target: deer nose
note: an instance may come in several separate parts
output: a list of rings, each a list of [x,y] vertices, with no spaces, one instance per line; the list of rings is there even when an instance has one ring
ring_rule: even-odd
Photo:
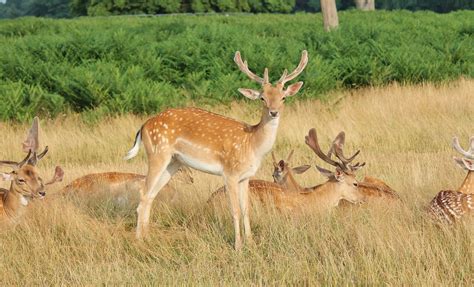
[[[269,113],[271,117],[276,118],[278,115],[279,114],[278,111],[270,111]]]
[[[44,191],[40,191],[39,194],[40,196],[44,197],[46,194],[46,192]]]

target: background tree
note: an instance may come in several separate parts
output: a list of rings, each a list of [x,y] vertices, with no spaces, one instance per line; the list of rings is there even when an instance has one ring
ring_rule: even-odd
[[[330,31],[330,30],[338,27],[339,21],[338,23],[338,18],[336,4],[335,0],[321,0],[321,9],[323,16],[323,20],[324,28],[326,31]]]
[[[355,4],[357,8],[357,9],[367,11],[371,11],[375,10],[375,0],[355,0]]]

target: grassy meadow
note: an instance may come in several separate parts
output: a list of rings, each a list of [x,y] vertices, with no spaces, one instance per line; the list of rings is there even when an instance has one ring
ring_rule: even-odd
[[[2,227],[0,234],[0,285],[233,285],[317,285],[465,286],[474,284],[473,229],[462,225],[452,228],[437,228],[424,215],[424,207],[439,190],[457,188],[466,174],[452,162],[451,136],[458,135],[464,147],[474,130],[473,79],[462,79],[448,84],[405,86],[394,84],[381,88],[370,88],[332,93],[325,102],[312,99],[291,102],[283,113],[275,150],[279,157],[286,156],[291,149],[295,149],[293,165],[321,163],[304,143],[304,136],[310,128],[316,127],[324,149],[340,130],[346,131],[346,153],[361,148],[360,159],[368,163],[359,176],[369,175],[383,179],[401,195],[401,202],[394,204],[379,202],[365,207],[334,211],[329,214],[315,214],[310,211],[297,215],[279,214],[270,207],[255,206],[251,214],[255,244],[247,245],[240,253],[233,250],[233,228],[229,212],[206,205],[207,197],[222,184],[221,178],[193,171],[194,184],[185,185],[174,181],[180,200],[172,204],[155,202],[152,216],[150,238],[142,243],[134,240],[135,204],[119,206],[98,196],[94,200],[57,197],[58,189],[77,177],[91,172],[108,171],[146,172],[146,159],[143,151],[133,160],[126,162],[121,159],[131,146],[136,130],[147,117],[130,115],[106,118],[94,124],[83,121],[81,116],[59,117],[41,122],[41,144],[50,146],[50,154],[38,165],[44,177],[52,176],[54,166],[59,164],[65,169],[65,181],[60,185],[52,187],[44,201],[36,203],[21,223],[13,227]],[[0,123],[2,155],[6,159],[21,158],[20,145],[26,133],[27,124]],[[232,102],[232,109],[222,105],[209,108],[255,124],[260,114],[258,103]],[[314,168],[297,178],[305,185],[313,185],[324,180]],[[270,180],[272,168],[270,155],[266,157],[256,177]]]

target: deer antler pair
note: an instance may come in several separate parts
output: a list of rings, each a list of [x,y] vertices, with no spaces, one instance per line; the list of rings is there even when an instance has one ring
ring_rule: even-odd
[[[243,61],[241,57],[240,51],[236,51],[234,58],[234,61],[238,66],[240,70],[244,73],[251,79],[262,85],[268,84],[269,82],[268,68],[264,68],[264,76],[263,78],[256,75],[256,74],[249,70],[248,66],[247,61]],[[293,72],[288,75],[287,69],[285,69],[282,75],[278,81],[278,85],[279,84],[283,86],[286,82],[290,81],[298,76],[304,69],[308,62],[308,54],[306,50],[303,50],[300,61],[297,67]]]
[[[341,132],[337,135],[332,144],[327,154],[324,154],[319,146],[317,134],[316,130],[312,127],[305,138],[306,144],[315,152],[318,157],[329,164],[338,168],[342,171],[347,172],[351,172],[356,170],[364,166],[365,162],[361,163],[357,162],[354,166],[350,164],[360,152],[359,149],[355,154],[348,158],[344,155],[343,151],[343,147],[345,142],[345,133]],[[332,154],[334,153],[339,160],[339,162],[332,159]],[[315,166],[321,171],[328,171],[318,166]]]

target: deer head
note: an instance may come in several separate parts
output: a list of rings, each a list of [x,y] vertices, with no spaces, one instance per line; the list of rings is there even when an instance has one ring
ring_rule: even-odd
[[[465,170],[472,171],[474,171],[474,136],[472,136],[469,141],[469,148],[467,151],[463,149],[460,145],[458,138],[456,137],[453,138],[453,142],[452,144],[454,149],[460,153],[460,154],[464,156],[461,158],[457,157],[453,157],[455,161],[458,165],[459,166]]]
[[[364,196],[358,189],[358,182],[355,177],[355,172],[364,166],[365,163],[350,164],[360,152],[359,150],[352,156],[348,158],[343,154],[343,148],[345,141],[345,132],[340,132],[333,142],[327,154],[323,153],[319,145],[316,131],[313,127],[305,138],[306,144],[315,152],[318,157],[327,163],[335,167],[335,171],[331,171],[323,168],[316,165],[316,167],[321,174],[325,176],[331,181],[337,183],[336,187],[336,191],[341,192],[342,198],[354,203],[364,201]],[[339,161],[334,160],[330,157],[334,153]]]
[[[0,166],[7,166],[13,169],[13,171],[6,173],[0,173],[1,178],[6,181],[11,181],[10,191],[16,192],[28,199],[35,198],[42,198],[46,194],[44,190],[45,185],[50,185],[56,182],[62,181],[64,173],[62,169],[58,166],[56,167],[54,177],[44,184],[35,166],[48,152],[48,146],[40,153],[38,155],[39,144],[38,137],[39,119],[35,117],[26,139],[22,145],[24,150],[27,149],[28,154],[21,162],[9,161],[0,161]]]
[[[272,157],[273,161],[274,171],[272,175],[275,183],[282,184],[284,184],[291,173],[297,174],[301,174],[308,170],[311,166],[309,165],[304,165],[293,168],[291,168],[290,163],[291,158],[293,154],[294,150],[293,149],[287,157],[286,162],[285,160],[281,160],[277,162],[274,152],[272,152]]]
[[[270,118],[278,118],[281,110],[283,109],[285,98],[295,95],[299,91],[303,84],[301,81],[290,85],[285,89],[284,87],[287,82],[292,80],[298,76],[304,69],[308,62],[308,55],[306,50],[303,50],[300,62],[295,70],[289,74],[286,69],[280,78],[274,86],[270,82],[267,68],[265,67],[263,79],[250,71],[247,64],[247,60],[243,62],[239,51],[235,53],[234,61],[238,65],[239,69],[251,79],[262,85],[262,90],[258,91],[252,89],[240,88],[239,92],[251,100],[260,99],[264,104],[265,110],[269,113],[267,113]]]

